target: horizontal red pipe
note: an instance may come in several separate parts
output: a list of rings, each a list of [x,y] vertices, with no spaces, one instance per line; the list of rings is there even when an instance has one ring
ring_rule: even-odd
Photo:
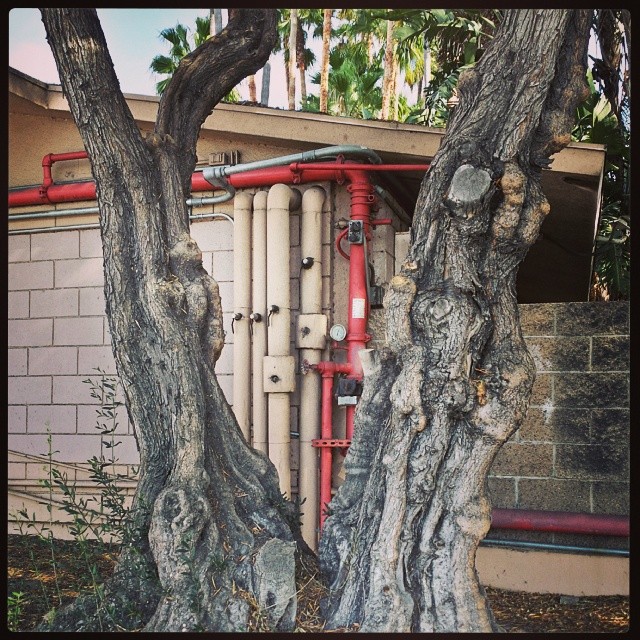
[[[320,163],[306,164],[294,163],[289,166],[273,167],[229,175],[226,179],[236,189],[271,185],[279,183],[297,184],[321,181],[341,181],[351,171],[411,171],[415,170],[426,171],[430,165],[377,165],[346,163]],[[81,182],[58,184],[51,183],[50,168],[53,162],[86,158],[86,152],[72,152],[60,154],[49,154],[43,158],[44,184],[30,188],[9,190],[8,207],[17,207],[91,200],[96,198],[95,182],[92,180]],[[193,192],[211,191],[215,190],[209,182],[205,180],[201,172],[196,172],[192,175],[191,186]]]
[[[72,160],[85,159],[89,157],[86,151],[76,151],[72,152],[53,153],[45,155],[42,162],[42,167],[53,165],[55,162]]]
[[[537,510],[502,509],[493,509],[491,528],[530,531],[625,537],[629,536],[630,532],[629,518],[625,516],[592,514],[584,513],[548,511]]]
[[[56,185],[54,184],[48,187],[40,186],[21,190],[11,191],[8,198],[8,206],[13,207],[28,206],[90,200],[96,200],[96,189],[94,181],[70,183]]]

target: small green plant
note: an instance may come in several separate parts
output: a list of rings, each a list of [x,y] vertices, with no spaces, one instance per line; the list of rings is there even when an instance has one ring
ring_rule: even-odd
[[[7,603],[7,625],[9,630],[14,632],[17,631],[22,617],[23,610],[23,606],[27,603],[25,593],[13,591],[11,595],[8,596]]]
[[[87,569],[83,583],[95,595],[98,613],[102,611],[109,615],[109,609],[105,606],[102,585],[103,579],[98,568],[98,557],[106,553],[112,553],[129,539],[133,524],[126,502],[127,495],[121,481],[132,477],[117,472],[116,449],[120,442],[116,441],[117,413],[122,404],[118,399],[118,380],[107,376],[101,369],[96,369],[100,377],[82,381],[90,385],[92,397],[99,402],[96,427],[101,435],[101,454],[88,460],[90,478],[97,488],[97,492],[92,492],[86,497],[79,493],[75,481],[69,479],[68,474],[55,465],[55,454],[60,453],[53,448],[53,440],[49,427],[47,437],[48,447],[45,478],[38,481],[48,492],[47,510],[50,516],[50,524],[37,522],[35,514],[28,515],[26,508],[19,509],[14,515],[20,534],[24,536],[35,535],[49,546],[51,552],[50,567],[54,575],[56,602],[51,602],[42,580],[41,587],[50,611],[49,620],[55,615],[55,611],[62,603],[58,577],[58,564],[55,553],[53,532],[49,525],[62,523],[51,520],[52,507],[55,501],[54,492],[59,492],[62,497],[58,501],[61,509],[72,517],[67,529],[77,544],[79,553]],[[30,551],[35,576],[42,575],[42,569],[36,565],[34,555]]]

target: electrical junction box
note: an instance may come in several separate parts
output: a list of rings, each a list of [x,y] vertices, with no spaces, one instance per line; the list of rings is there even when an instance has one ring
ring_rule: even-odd
[[[263,385],[265,393],[289,393],[295,391],[295,358],[292,356],[265,356],[263,360]]]
[[[234,165],[238,164],[240,153],[236,150],[226,152],[213,152],[209,154],[208,159],[209,166]]]
[[[316,349],[321,350],[325,348],[326,338],[328,326],[328,320],[326,316],[322,314],[300,314],[297,319],[296,344],[297,348],[306,349]]]

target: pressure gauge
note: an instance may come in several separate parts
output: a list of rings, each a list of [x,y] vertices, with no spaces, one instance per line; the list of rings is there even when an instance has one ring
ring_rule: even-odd
[[[336,324],[331,327],[329,334],[334,341],[339,342],[345,339],[347,333],[346,328],[340,324]]]

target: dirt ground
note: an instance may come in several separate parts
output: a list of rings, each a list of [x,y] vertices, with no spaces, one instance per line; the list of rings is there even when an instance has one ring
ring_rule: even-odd
[[[109,576],[116,554],[102,553],[96,554],[83,551],[75,542],[55,541],[53,552],[55,560],[55,572],[52,562],[52,551],[49,545],[33,537],[10,535],[7,540],[7,557],[8,573],[7,594],[10,600],[16,592],[23,592],[23,603],[17,616],[15,607],[10,604],[8,610],[10,623],[12,611],[17,620],[16,631],[29,631],[42,621],[50,610],[69,601],[91,584],[90,567],[95,567],[101,576]],[[629,598],[624,596],[571,597],[554,594],[535,594],[487,588],[487,593],[495,618],[507,633],[625,633],[629,631]],[[298,632],[317,632],[322,630],[322,622],[319,616],[319,599],[324,591],[313,575],[307,574],[300,579]]]

